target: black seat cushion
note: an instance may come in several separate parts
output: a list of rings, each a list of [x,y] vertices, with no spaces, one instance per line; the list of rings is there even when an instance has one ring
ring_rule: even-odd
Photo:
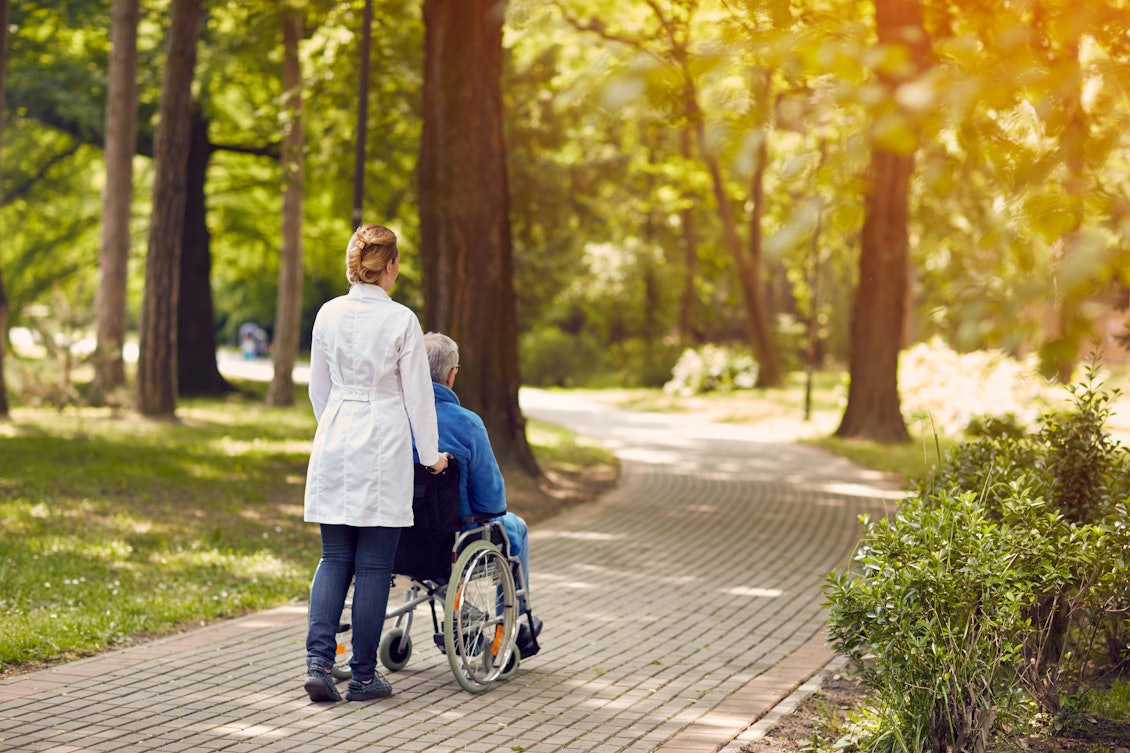
[[[451,568],[451,552],[455,537],[460,527],[459,469],[455,460],[451,459],[445,471],[435,475],[425,466],[415,465],[415,485],[413,503],[414,526],[402,529],[394,565],[394,572],[420,579],[447,579]]]

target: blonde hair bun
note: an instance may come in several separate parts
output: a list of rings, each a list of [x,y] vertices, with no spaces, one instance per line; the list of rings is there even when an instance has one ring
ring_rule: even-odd
[[[346,254],[346,269],[348,281],[352,284],[360,283],[375,284],[389,263],[398,258],[397,237],[393,231],[382,225],[366,224],[361,226],[351,235]]]

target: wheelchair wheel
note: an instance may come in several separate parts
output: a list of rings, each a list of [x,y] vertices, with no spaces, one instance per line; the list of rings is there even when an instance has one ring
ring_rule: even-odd
[[[516,632],[517,601],[514,583],[507,560],[497,548],[488,541],[478,540],[470,543],[459,556],[453,568],[444,607],[444,635],[446,654],[456,679],[463,688],[473,693],[482,692],[501,676],[510,663]]]
[[[383,634],[379,648],[379,658],[382,664],[390,671],[397,671],[403,668],[408,662],[412,652],[412,642],[409,635],[399,628],[393,628]]]

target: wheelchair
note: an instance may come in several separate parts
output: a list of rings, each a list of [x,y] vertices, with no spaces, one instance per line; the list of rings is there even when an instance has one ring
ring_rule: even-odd
[[[517,643],[519,612],[534,625],[528,588],[518,557],[510,555],[510,541],[497,515],[476,515],[464,518],[459,516],[459,469],[453,458],[444,472],[433,475],[424,465],[415,467],[414,526],[402,530],[393,570],[393,588],[399,576],[410,581],[400,604],[387,608],[386,619],[394,622],[383,631],[377,660],[393,673],[406,666],[414,650],[410,632],[417,606],[428,604],[435,646],[446,656],[457,683],[472,694],[485,691],[496,681],[509,679],[516,671],[522,658]],[[333,674],[341,680],[348,676],[348,667],[338,663]],[[533,652],[538,652],[537,637],[531,632]],[[345,653],[339,641],[339,656]]]

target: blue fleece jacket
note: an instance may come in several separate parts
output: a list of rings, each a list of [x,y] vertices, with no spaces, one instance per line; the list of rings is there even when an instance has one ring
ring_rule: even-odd
[[[446,386],[433,382],[439,437],[439,451],[449,453],[457,459],[460,471],[460,487],[461,515],[482,514],[503,514],[506,510],[505,483],[494,455],[484,423],[478,415],[462,406],[456,394]]]
[[[493,514],[498,515],[510,541],[512,554],[521,558],[524,572],[529,576],[528,527],[519,516],[506,512],[505,482],[499,468],[483,421],[477,414],[463,407],[454,391],[444,385],[433,382],[439,437],[439,451],[449,453],[458,460],[460,472],[460,516],[475,514]]]

